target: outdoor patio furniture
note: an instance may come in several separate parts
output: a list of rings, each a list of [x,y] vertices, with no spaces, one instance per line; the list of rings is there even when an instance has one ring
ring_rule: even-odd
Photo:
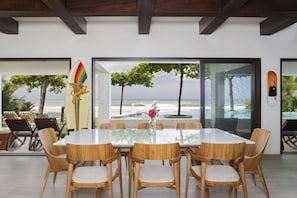
[[[284,143],[290,147],[294,149],[297,149],[297,119],[289,119],[291,120],[287,120],[283,123],[282,128],[281,135],[282,133],[282,149],[284,149],[284,147],[283,143]]]
[[[227,131],[232,132],[230,133],[235,133],[236,131],[237,126],[238,122],[238,118],[216,118],[215,122],[214,127],[217,128]]]
[[[46,128],[53,128],[56,132],[58,138],[60,138],[64,136],[62,132],[64,128],[66,123],[63,123],[61,127],[60,127],[56,118],[35,118],[34,121],[37,129],[40,130]]]
[[[30,138],[29,145],[29,151],[34,151],[39,150],[40,146],[38,136],[34,129],[33,130],[27,119],[6,119],[6,123],[9,128],[11,132],[7,145],[7,150],[11,150],[17,148],[18,148],[24,144],[25,144],[27,137]],[[17,141],[19,145],[18,147],[14,147],[13,145],[15,145],[14,141]]]
[[[19,119],[19,117],[15,111],[4,111],[3,114],[4,118],[7,119]]]
[[[35,128],[34,116],[33,115],[30,111],[22,111],[20,112],[19,113],[19,117],[22,119],[27,119],[30,124],[32,128]]]

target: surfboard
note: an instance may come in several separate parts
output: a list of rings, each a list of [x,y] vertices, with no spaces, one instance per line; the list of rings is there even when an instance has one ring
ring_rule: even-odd
[[[83,128],[88,128],[89,106],[89,84],[86,69],[81,61],[77,61],[73,66],[69,74],[68,78],[68,82],[66,86],[65,109],[66,118],[67,126],[68,130],[76,131]]]
[[[271,107],[276,105],[277,103],[277,74],[273,71],[268,71],[267,81],[268,91],[268,105],[271,106]]]

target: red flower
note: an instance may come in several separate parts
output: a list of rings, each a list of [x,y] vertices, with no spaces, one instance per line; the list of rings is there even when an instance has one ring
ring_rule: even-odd
[[[150,109],[152,110],[149,110],[148,114],[150,118],[154,118],[156,116],[157,112],[155,109]]]

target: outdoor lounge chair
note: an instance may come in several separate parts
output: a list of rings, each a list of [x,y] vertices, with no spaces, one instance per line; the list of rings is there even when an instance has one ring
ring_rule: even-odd
[[[46,128],[53,128],[56,132],[58,138],[59,138],[63,137],[63,133],[62,132],[64,128],[66,123],[62,123],[64,124],[60,127],[58,123],[56,118],[38,118],[34,119],[35,124],[37,129],[40,130]]]
[[[13,147],[14,141],[17,141],[19,144],[18,148],[24,144],[25,144],[27,137],[30,138],[29,145],[29,151],[34,151],[38,150],[40,145],[39,143],[38,134],[32,128],[27,119],[6,119],[6,123],[9,128],[11,132],[7,145],[7,150],[10,150],[15,147]]]
[[[285,121],[282,126],[282,150],[283,148],[283,143],[287,144],[290,147],[294,149],[297,149],[297,120],[295,119],[290,119]]]
[[[33,129],[35,128],[34,116],[33,115],[30,111],[21,111],[23,112],[19,112],[19,117],[22,119],[27,119]]]
[[[236,131],[237,126],[238,122],[238,118],[216,118],[214,126],[214,128],[218,128],[223,130],[228,131],[232,133],[235,133]]]

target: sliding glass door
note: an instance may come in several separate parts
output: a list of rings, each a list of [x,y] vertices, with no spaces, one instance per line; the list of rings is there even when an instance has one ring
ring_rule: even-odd
[[[200,73],[202,98],[201,99],[201,120],[205,127],[217,127],[249,138],[253,128],[260,126],[260,85],[260,74],[257,60],[242,60],[226,59],[220,60],[214,59],[212,60],[201,60],[201,67]],[[255,76],[258,74],[258,78]]]

